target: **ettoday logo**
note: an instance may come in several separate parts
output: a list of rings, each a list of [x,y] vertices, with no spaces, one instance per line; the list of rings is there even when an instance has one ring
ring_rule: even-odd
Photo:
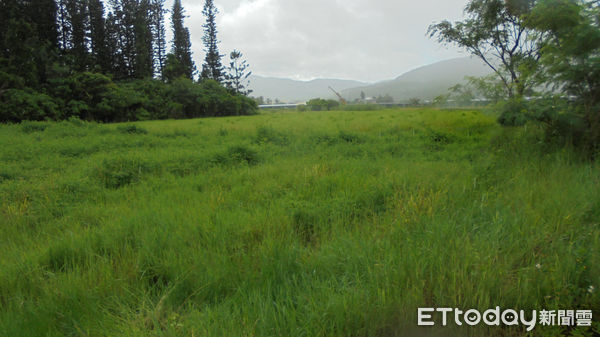
[[[527,331],[533,330],[537,324],[545,325],[580,326],[591,326],[592,318],[592,310],[540,310],[542,311],[532,310],[529,314],[523,310],[517,311],[512,309],[502,310],[497,306],[496,308],[487,310],[482,313],[475,309],[471,309],[464,311],[457,308],[418,308],[418,326],[433,326],[441,323],[442,326],[446,326],[451,319],[456,325],[461,326],[464,324],[474,326],[482,323],[491,326],[498,326],[503,325],[510,326],[525,325]],[[434,315],[437,312],[438,319],[441,315],[441,322],[435,320]]]

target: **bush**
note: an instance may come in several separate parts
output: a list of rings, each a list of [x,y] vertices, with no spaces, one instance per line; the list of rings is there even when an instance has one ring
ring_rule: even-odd
[[[42,93],[37,92],[30,89],[9,89],[4,92],[0,98],[0,122],[18,122],[26,120],[38,121],[56,119],[59,117],[59,107],[55,100],[51,97]]]
[[[506,126],[521,126],[525,124],[529,119],[528,114],[529,106],[528,102],[521,98],[519,99],[511,99],[507,101],[500,102],[496,108],[500,111],[500,116],[498,117],[498,121],[501,125]]]
[[[223,153],[219,153],[213,156],[211,162],[217,165],[230,166],[243,164],[244,165],[254,165],[259,164],[260,160],[257,152],[254,150],[245,146],[240,145],[238,146],[229,147],[227,151]]]
[[[315,98],[310,100],[306,103],[306,104],[309,109],[313,111],[320,111],[331,110],[335,108],[338,108],[340,104],[338,101],[330,99],[328,100],[323,99],[319,98]]]
[[[194,118],[208,116],[248,115],[257,113],[258,108],[255,101],[243,95],[233,94],[216,81],[206,80],[199,84],[185,78],[178,78],[167,84],[159,80],[149,79],[115,83],[106,75],[90,72],[84,72],[51,79],[46,94],[29,89],[7,89],[0,98],[0,122],[19,122],[23,120],[61,120],[73,117],[104,122],[119,122],[154,119],[177,118]]]

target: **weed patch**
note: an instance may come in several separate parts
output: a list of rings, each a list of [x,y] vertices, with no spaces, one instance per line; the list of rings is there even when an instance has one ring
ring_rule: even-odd
[[[309,244],[313,242],[316,238],[315,227],[318,220],[318,216],[313,209],[297,209],[293,214],[292,218],[292,222],[293,228],[296,234],[299,238],[304,244]]]
[[[80,144],[72,144],[72,145],[59,149],[58,152],[61,155],[67,157],[72,157],[74,158],[88,156],[95,153],[99,151],[99,147],[94,145]]]
[[[139,181],[144,174],[150,172],[150,165],[138,159],[130,159],[121,157],[123,158],[105,159],[96,169],[94,175],[105,188],[117,189],[122,187]]]
[[[129,125],[125,125],[119,126],[117,127],[117,131],[124,134],[139,134],[137,135],[147,134],[148,132],[147,130],[139,126],[132,124],[127,124]],[[176,132],[173,133],[176,134]]]
[[[289,140],[287,136],[283,133],[276,130],[271,127],[266,126],[262,126],[257,128],[253,141],[258,144],[270,143],[283,146],[289,144]]]
[[[6,181],[13,180],[17,178],[17,174],[13,172],[6,170],[0,169],[0,183],[2,183]]]
[[[75,245],[74,242],[67,242],[66,240],[62,240],[50,247],[41,258],[40,265],[44,268],[53,272],[66,272],[78,268],[83,268],[89,255],[85,248],[79,245]]]
[[[49,123],[45,122],[25,121],[21,123],[21,132],[28,134],[36,132],[40,132],[44,131],[48,128],[49,124]]]
[[[216,165],[226,166],[247,165],[251,166],[256,165],[260,162],[260,157],[256,151],[248,147],[241,145],[229,147],[226,152],[214,154],[210,161]]]
[[[342,142],[357,144],[364,143],[365,141],[363,138],[356,134],[345,131],[340,131],[338,135],[338,137]]]

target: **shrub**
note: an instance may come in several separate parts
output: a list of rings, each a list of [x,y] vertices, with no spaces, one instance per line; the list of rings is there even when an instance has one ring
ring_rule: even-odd
[[[245,165],[254,165],[259,164],[260,160],[257,152],[252,149],[241,145],[229,147],[224,153],[219,153],[214,155],[211,161],[214,164],[227,166],[244,164]]]
[[[320,111],[331,110],[335,108],[339,107],[340,103],[338,101],[330,99],[328,100],[323,99],[319,98],[315,98],[310,100],[306,103],[306,104],[309,109],[313,111]]]
[[[39,121],[58,118],[59,114],[59,107],[55,100],[50,96],[28,89],[23,90],[17,89],[8,89],[0,97],[0,122],[19,122],[25,120]]]
[[[529,119],[528,114],[529,104],[525,100],[521,98],[522,99],[513,99],[506,101],[500,102],[496,108],[500,111],[500,116],[498,117],[498,121],[501,125],[506,126],[521,126],[525,124]]]

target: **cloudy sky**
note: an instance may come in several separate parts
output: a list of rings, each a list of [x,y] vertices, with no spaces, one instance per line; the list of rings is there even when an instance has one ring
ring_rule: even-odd
[[[333,78],[376,81],[394,78],[403,73],[420,66],[455,57],[466,56],[456,48],[441,46],[426,36],[428,24],[445,19],[454,20],[460,19],[467,0],[421,0],[417,1],[399,0],[214,0],[219,12],[217,22],[220,53],[228,55],[233,49],[240,50],[249,64],[252,72],[257,75],[307,80],[317,78]],[[181,0],[187,14],[186,24],[190,31],[195,62],[200,69],[204,55],[202,40],[204,18],[202,12],[204,0]],[[172,2],[166,2],[170,8]],[[167,27],[170,31],[170,26],[167,20]]]

